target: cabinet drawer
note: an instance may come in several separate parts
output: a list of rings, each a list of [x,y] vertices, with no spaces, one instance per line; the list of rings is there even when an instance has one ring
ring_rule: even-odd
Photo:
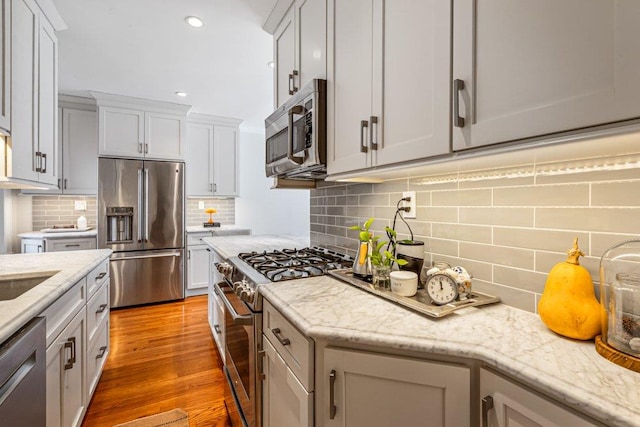
[[[88,345],[86,364],[87,368],[86,373],[86,387],[90,396],[92,395],[96,387],[109,352],[109,319],[107,315],[97,327],[94,338]]]
[[[314,345],[313,341],[306,337],[266,300],[264,300],[263,321],[263,332],[280,355],[308,392],[313,390],[313,378],[314,364],[313,359],[314,349]]]
[[[187,236],[187,244],[190,245],[203,245],[206,243],[201,239],[208,237],[212,237],[212,233],[210,232],[200,232],[196,233],[188,233]]]
[[[63,239],[49,239],[45,240],[46,244],[46,251],[49,252],[65,251],[80,250],[88,250],[97,248],[96,237],[89,237],[87,238]]]
[[[87,276],[87,297],[91,298],[92,296],[99,287],[109,279],[109,259],[106,259],[99,265],[92,270]]]
[[[87,341],[90,343],[93,339],[99,324],[101,323],[104,318],[109,316],[109,286],[105,283],[104,285],[100,286],[97,292],[89,300],[86,307],[87,313]]]
[[[47,348],[55,339],[71,320],[86,303],[86,277],[84,277],[58,299],[53,304],[43,311],[42,316],[46,317],[47,341]]]

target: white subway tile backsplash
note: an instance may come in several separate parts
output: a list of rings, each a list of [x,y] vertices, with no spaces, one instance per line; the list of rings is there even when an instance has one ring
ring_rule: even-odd
[[[589,207],[578,207],[574,208],[536,208],[536,228],[544,228],[570,230],[581,230],[585,231],[629,233],[629,234],[640,233],[640,223],[637,218],[640,218],[640,208],[611,208]]]
[[[432,236],[437,238],[450,239],[461,241],[485,243],[491,243],[491,227],[472,225],[466,225],[451,223],[432,223]]]
[[[532,227],[534,222],[534,208],[517,208],[473,207],[461,207],[459,210],[459,222],[466,224],[495,225],[521,227]]]
[[[589,234],[584,232],[564,231],[548,230],[528,228],[518,228],[494,227],[493,232],[493,243],[497,245],[506,246],[510,246],[529,249],[536,249],[552,251],[563,252],[570,248],[575,237],[579,238],[580,247],[589,248]]]
[[[481,244],[466,242],[460,242],[460,257],[481,261],[494,264],[532,270],[534,266],[534,253],[532,250],[498,246],[485,244]]]
[[[593,206],[640,206],[640,181],[629,181],[627,182],[597,183],[591,184],[592,188],[591,193],[591,202]]]
[[[574,185],[566,185],[532,186],[501,188],[494,189],[493,194],[493,204],[496,206],[588,206],[589,202],[589,188],[588,184],[578,184]]]
[[[436,191],[432,193],[432,206],[490,206],[491,204],[492,194],[490,189],[477,189],[475,190],[462,190],[440,191]]]

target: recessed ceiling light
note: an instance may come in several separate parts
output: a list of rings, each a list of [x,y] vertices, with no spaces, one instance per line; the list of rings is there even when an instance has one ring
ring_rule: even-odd
[[[188,93],[180,91],[176,91],[175,94],[176,95],[180,97],[186,97]]]
[[[185,21],[190,25],[194,27],[199,28],[203,26],[204,24],[204,22],[199,18],[195,16],[189,16],[185,18]]]

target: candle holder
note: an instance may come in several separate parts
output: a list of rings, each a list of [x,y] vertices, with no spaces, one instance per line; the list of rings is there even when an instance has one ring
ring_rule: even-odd
[[[203,227],[219,227],[222,225],[218,222],[214,222],[213,218],[213,214],[217,212],[217,210],[213,208],[207,208],[206,210],[205,208],[205,213],[209,214],[209,218],[208,221],[203,223]]]

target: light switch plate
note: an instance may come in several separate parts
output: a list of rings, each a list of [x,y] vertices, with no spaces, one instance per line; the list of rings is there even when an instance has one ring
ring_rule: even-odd
[[[408,191],[403,193],[403,198],[408,197],[412,198],[410,202],[403,201],[401,206],[408,207],[410,208],[409,212],[404,211],[402,212],[403,218],[416,218],[416,205],[417,207],[416,198],[416,191]]]
[[[199,201],[198,204],[198,209],[204,209],[204,201]]]
[[[75,201],[74,202],[74,209],[77,210],[86,210],[86,201],[82,200],[77,200]]]

